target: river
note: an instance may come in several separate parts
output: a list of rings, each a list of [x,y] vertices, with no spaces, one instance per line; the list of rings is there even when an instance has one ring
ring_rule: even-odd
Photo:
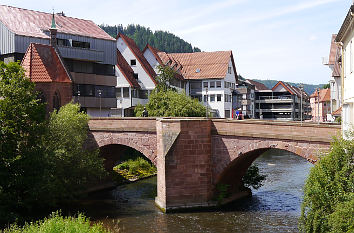
[[[154,205],[154,198],[156,194],[156,177],[151,178],[127,185],[118,186],[113,190],[95,193],[85,205],[85,212],[91,219],[103,223],[106,228],[119,232],[209,232],[298,232],[298,221],[303,192],[302,188],[310,169],[313,165],[304,159],[289,152],[277,150],[271,150],[259,157],[255,162],[259,167],[261,173],[268,176],[264,184],[259,190],[252,190],[254,196],[233,204],[219,211],[200,211],[189,213],[182,213],[162,214]]]

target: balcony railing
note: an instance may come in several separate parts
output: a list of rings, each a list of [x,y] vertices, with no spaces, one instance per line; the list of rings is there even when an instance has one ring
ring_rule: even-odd
[[[96,50],[83,48],[74,47],[64,46],[58,46],[58,48],[62,56],[62,57],[67,58],[77,59],[93,61],[102,62],[104,59],[104,53],[105,52]]]

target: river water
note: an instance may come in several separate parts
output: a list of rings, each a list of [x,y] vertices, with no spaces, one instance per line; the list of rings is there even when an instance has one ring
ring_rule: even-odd
[[[289,152],[277,150],[271,150],[259,157],[255,162],[259,167],[261,173],[268,176],[264,184],[259,190],[252,190],[253,196],[245,200],[240,201],[217,211],[200,211],[189,213],[182,213],[162,214],[154,205],[154,198],[156,194],[156,177],[151,178],[127,185],[119,186],[113,190],[100,192],[90,197],[85,206],[85,212],[91,219],[103,223],[105,227],[115,232],[221,232],[298,232],[298,221],[303,192],[302,188],[310,169],[313,165],[304,159]]]

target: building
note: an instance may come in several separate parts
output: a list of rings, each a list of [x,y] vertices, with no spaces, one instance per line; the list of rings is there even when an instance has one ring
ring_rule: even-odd
[[[260,90],[256,91],[255,104],[255,109],[256,118],[274,120],[288,120],[286,121],[295,120],[304,120],[308,118],[309,114],[309,99],[307,94],[303,91],[297,87],[291,85],[285,82],[280,81],[270,90]]]
[[[233,109],[241,111],[244,118],[255,118],[255,85],[252,80],[241,80],[239,79],[235,90],[233,93]]]
[[[341,48],[335,42],[336,34],[333,34],[331,40],[331,44],[329,57],[328,59],[324,59],[324,65],[326,65],[330,68],[331,72],[331,78],[329,82],[330,86],[330,111],[333,117],[339,116],[338,115],[338,109],[340,109],[342,104],[341,87],[341,62],[339,61],[341,54]]]
[[[323,89],[319,90],[315,90],[315,92],[314,93],[310,95],[310,102],[312,111],[311,113],[313,122],[322,122],[331,121],[330,117],[332,112],[331,111],[331,102],[330,89]]]
[[[213,117],[229,118],[232,117],[232,94],[236,87],[237,79],[237,74],[232,52],[233,51],[219,51],[217,52],[207,52],[185,53],[173,53],[157,52],[157,55],[164,65],[168,65],[176,70],[183,77],[186,82],[185,88],[187,95],[197,99],[206,106],[210,110]]]
[[[5,62],[16,61],[21,61],[27,53],[29,61],[23,62],[25,68],[29,68],[32,70],[26,70],[26,75],[32,75],[31,80],[41,84],[36,86],[42,90],[46,88],[46,83],[50,86],[48,89],[57,89],[53,91],[42,92],[49,105],[48,109],[52,109],[58,107],[53,105],[56,101],[48,101],[57,98],[59,106],[63,105],[68,102],[67,95],[70,93],[75,102],[79,102],[84,110],[91,116],[109,116],[112,107],[116,107],[115,89],[116,83],[115,69],[116,61],[116,40],[107,34],[92,21],[68,17],[64,13],[52,14],[24,9],[8,6],[0,5],[0,60]],[[58,82],[54,81],[49,85],[49,80],[53,80],[53,72],[47,69],[52,65],[44,63],[53,58],[52,64],[60,64],[59,70],[65,70],[71,81],[71,87],[67,86],[67,89],[57,88]],[[36,61],[41,66],[40,69],[32,69],[34,66],[29,66],[34,58],[40,58],[42,62]],[[45,79],[47,82],[39,82],[38,79],[42,74],[47,76]],[[62,74],[66,72],[57,71]],[[36,57],[31,57],[32,53]]]
[[[335,40],[341,47],[342,54],[339,60],[342,64],[342,72],[341,76],[342,82],[342,125],[343,135],[346,136],[345,132],[349,130],[353,129],[354,121],[354,94],[353,90],[354,84],[354,47],[353,43],[354,37],[353,29],[354,17],[354,5],[352,5],[349,10],[341,27],[337,35]]]
[[[130,38],[121,33],[120,32],[117,36],[116,50],[117,54],[116,75],[117,75],[116,92],[116,111],[114,115],[119,116],[134,116],[134,109],[137,104],[141,104],[145,105],[148,101],[148,97],[157,84],[156,78],[156,73],[150,65],[134,41]]]

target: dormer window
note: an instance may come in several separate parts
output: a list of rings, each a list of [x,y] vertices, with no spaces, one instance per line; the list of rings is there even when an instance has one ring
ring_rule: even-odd
[[[131,59],[130,62],[131,67],[132,66],[136,66],[136,59]]]

